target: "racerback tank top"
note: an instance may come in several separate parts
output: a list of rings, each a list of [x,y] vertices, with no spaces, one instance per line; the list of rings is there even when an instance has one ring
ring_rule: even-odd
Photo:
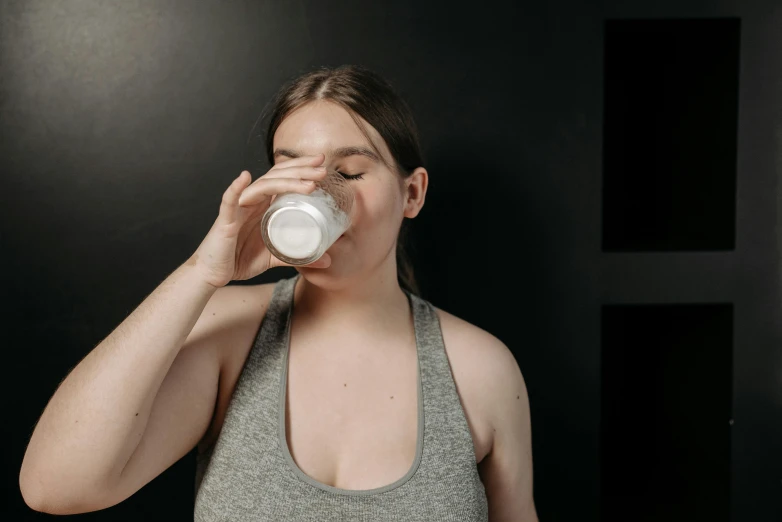
[[[416,454],[411,467],[405,475],[391,484],[369,490],[350,490],[328,486],[306,475],[293,460],[286,441],[284,420],[291,318],[296,276],[276,283],[269,306],[231,397],[219,437],[209,450],[197,456],[194,520],[198,522],[237,521],[335,522],[340,521],[403,522],[486,522],[488,518],[487,497],[478,473],[472,436],[455,386],[435,309],[428,301],[406,291],[413,315],[418,359],[418,424]]]

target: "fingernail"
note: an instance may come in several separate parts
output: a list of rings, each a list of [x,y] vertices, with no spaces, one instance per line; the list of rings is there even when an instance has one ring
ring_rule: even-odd
[[[307,185],[313,185],[314,183],[314,181],[312,180],[301,180],[302,182],[303,183]]]

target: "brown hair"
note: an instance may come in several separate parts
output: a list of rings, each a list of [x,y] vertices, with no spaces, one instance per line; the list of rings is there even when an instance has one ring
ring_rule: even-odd
[[[347,110],[383,163],[399,176],[400,182],[409,177],[416,168],[424,165],[418,131],[409,106],[394,90],[390,83],[377,74],[361,66],[353,65],[344,65],[336,68],[321,67],[300,76],[281,88],[272,102],[271,117],[267,130],[265,141],[266,155],[270,165],[274,165],[273,152],[273,136],[284,118],[294,110],[311,101],[325,100],[338,104]],[[414,294],[420,294],[412,264],[406,249],[407,234],[410,219],[404,218],[397,239],[396,261],[398,283],[405,289]],[[391,153],[395,165],[388,165],[358,116],[371,125],[382,137]]]

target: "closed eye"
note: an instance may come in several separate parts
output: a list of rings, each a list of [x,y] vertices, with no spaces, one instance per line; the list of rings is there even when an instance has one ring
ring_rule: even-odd
[[[345,179],[352,180],[363,179],[363,173],[358,174],[354,175],[344,174],[346,173],[339,172]]]

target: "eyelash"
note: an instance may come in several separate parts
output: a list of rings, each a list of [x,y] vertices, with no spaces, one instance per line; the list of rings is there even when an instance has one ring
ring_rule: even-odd
[[[350,175],[340,172],[339,172],[344,178],[350,180],[354,180],[363,179],[363,173],[354,175]]]

